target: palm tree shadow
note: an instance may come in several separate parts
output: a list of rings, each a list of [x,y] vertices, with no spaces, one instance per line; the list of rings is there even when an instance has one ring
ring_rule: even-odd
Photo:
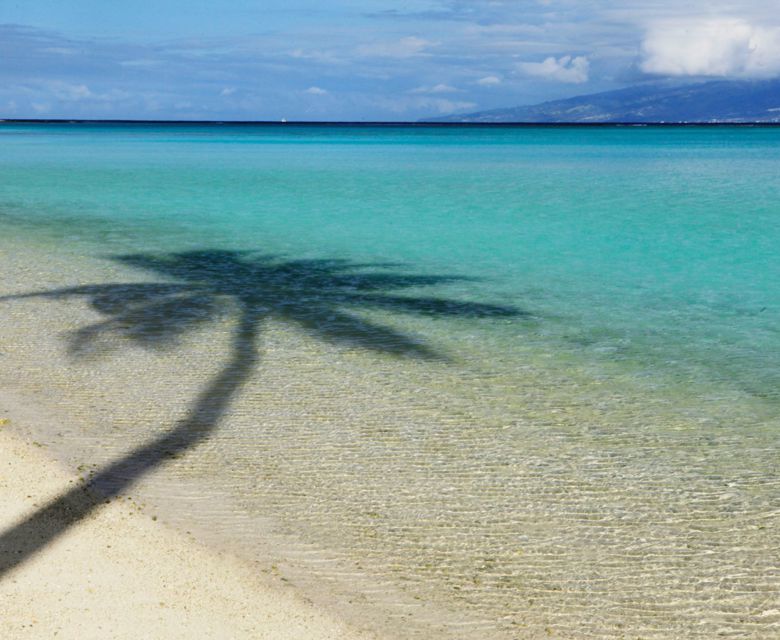
[[[260,361],[257,342],[265,324],[272,318],[296,326],[317,339],[399,357],[447,362],[446,356],[418,339],[355,314],[355,310],[372,309],[432,317],[512,317],[524,314],[514,307],[455,301],[446,298],[399,295],[400,291],[437,285],[464,279],[459,277],[399,273],[391,270],[398,265],[353,263],[343,260],[286,260],[244,252],[207,250],[159,255],[137,254],[113,257],[117,262],[162,276],[167,282],[98,284],[0,297],[0,302],[28,298],[52,300],[83,298],[105,319],[74,331],[68,338],[68,352],[75,358],[93,358],[125,340],[155,350],[174,348],[185,333],[221,318],[233,310],[237,315],[228,360],[193,402],[186,415],[169,430],[103,468],[89,482],[61,494],[25,520],[0,534],[0,577],[15,568],[110,499],[120,495],[144,475],[197,445],[213,432]]]

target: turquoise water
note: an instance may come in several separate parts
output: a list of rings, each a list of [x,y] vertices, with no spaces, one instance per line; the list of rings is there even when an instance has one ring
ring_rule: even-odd
[[[120,292],[67,294],[114,322],[82,336],[83,345],[164,340],[172,326],[147,320],[150,313],[174,319],[176,335],[194,332],[205,344],[230,328],[201,329],[236,303],[261,326],[307,333],[310,347],[258,328],[297,376],[251,400],[242,395],[217,431],[243,452],[240,473],[225,472],[225,491],[240,498],[243,510],[303,526],[303,538],[409,589],[417,598],[468,610],[485,635],[520,628],[571,637],[766,637],[779,632],[777,519],[780,508],[777,468],[780,354],[780,128],[504,128],[90,125],[1,125],[0,130],[0,231],[5,243],[52,255],[73,268],[70,286],[116,281],[118,268],[143,281],[186,283],[193,290],[137,295],[153,305],[144,320]],[[290,467],[250,481],[253,466],[267,468],[278,455],[290,459]],[[225,450],[213,443],[201,466],[223,469]],[[290,417],[291,405],[308,403],[325,408]],[[149,433],[165,421],[149,410]],[[71,403],[88,393],[85,381]]]
[[[483,279],[468,291],[471,296],[514,303],[540,320],[531,332],[573,348],[646,365],[711,377],[760,395],[776,396],[780,376],[776,314],[780,301],[780,263],[777,259],[780,137],[778,129],[436,129],[66,126],[4,127],[2,131],[3,218],[39,225],[66,241],[97,242],[104,253],[147,248],[153,252],[206,247],[255,250],[299,258],[318,257],[400,262],[414,269]]]

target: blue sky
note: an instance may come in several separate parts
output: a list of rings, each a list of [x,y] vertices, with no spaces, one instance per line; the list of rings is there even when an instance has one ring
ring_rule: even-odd
[[[760,78],[780,75],[780,21],[774,0],[710,1],[649,0],[634,3],[603,0],[349,0],[222,0],[135,0],[123,3],[106,0],[0,0],[0,117],[214,119],[401,120],[525,104],[620,87],[653,79]]]

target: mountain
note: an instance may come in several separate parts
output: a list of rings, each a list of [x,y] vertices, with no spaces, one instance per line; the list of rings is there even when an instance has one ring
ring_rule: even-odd
[[[780,79],[743,81],[718,81],[672,86],[668,84],[646,84],[619,90],[585,95],[533,105],[427,119],[424,122],[498,123],[613,123],[617,122],[634,123],[662,122],[687,123],[780,122]]]

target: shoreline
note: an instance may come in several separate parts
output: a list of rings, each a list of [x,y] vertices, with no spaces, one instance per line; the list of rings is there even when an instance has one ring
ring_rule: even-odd
[[[320,609],[276,576],[262,576],[237,558],[211,549],[153,520],[129,496],[104,504],[0,578],[0,635],[4,638],[135,638],[140,627],[151,637],[178,638],[211,637],[325,640],[329,639],[362,640],[377,639],[375,634],[358,631]],[[81,483],[79,476],[68,472],[37,446],[24,440],[12,430],[17,421],[24,423],[28,416],[8,411],[6,401],[0,410],[0,536],[13,531],[51,501]],[[0,548],[0,565],[7,565],[18,550],[11,543]]]

